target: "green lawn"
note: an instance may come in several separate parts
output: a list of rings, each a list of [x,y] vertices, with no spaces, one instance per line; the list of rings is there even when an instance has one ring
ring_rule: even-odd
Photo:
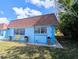
[[[14,47],[19,46],[24,46],[24,44],[20,44],[15,42],[0,42],[0,54],[3,53],[8,49],[9,49],[14,46]]]
[[[10,42],[12,43],[8,42],[0,42],[0,56],[1,58],[0,59],[78,59],[77,56],[77,51],[78,53],[77,48],[77,43],[73,42],[69,40],[62,39],[61,41],[60,39],[60,42],[63,46],[64,48],[63,49],[55,48],[44,47],[34,46],[25,46],[21,45],[18,43]]]

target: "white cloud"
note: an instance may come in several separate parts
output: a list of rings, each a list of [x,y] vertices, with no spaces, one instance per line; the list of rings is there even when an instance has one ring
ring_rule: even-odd
[[[31,3],[38,6],[42,6],[46,8],[55,7],[55,0],[25,0],[27,4],[28,3]]]
[[[26,0],[26,2],[30,2],[34,4],[38,4],[42,1],[38,0]]]
[[[29,7],[22,9],[24,8],[20,8],[14,7],[13,9],[15,12],[17,16],[17,19],[26,18],[31,16],[35,16],[43,14],[40,12],[40,11],[28,8]]]
[[[3,23],[4,23],[8,24],[9,22],[5,16],[4,18],[0,18],[0,24]]]

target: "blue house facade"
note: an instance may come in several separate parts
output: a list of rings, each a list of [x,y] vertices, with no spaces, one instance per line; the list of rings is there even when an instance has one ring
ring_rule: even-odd
[[[12,38],[12,40],[19,40],[17,41],[22,42],[35,43],[39,43],[42,44],[40,43],[44,44],[48,44],[48,40],[47,37],[50,37],[50,43],[55,43],[55,39],[56,41],[54,33],[56,31],[53,29],[56,29],[52,26],[34,26],[34,27],[20,28],[16,29],[18,28],[13,28],[9,30],[9,34],[8,37],[11,36]],[[25,36],[28,40],[26,42]]]
[[[10,40],[12,40],[22,42],[32,43],[43,44],[54,44],[56,40],[55,37],[55,27],[57,26],[58,22],[54,14],[47,14],[45,15],[38,16],[27,18],[14,20],[11,22],[10,23],[8,27],[9,29],[7,33],[7,38],[8,36]]]
[[[8,31],[7,32],[8,28],[8,24],[6,24],[2,23],[1,25],[0,23],[0,40],[5,40],[6,39],[6,35]]]

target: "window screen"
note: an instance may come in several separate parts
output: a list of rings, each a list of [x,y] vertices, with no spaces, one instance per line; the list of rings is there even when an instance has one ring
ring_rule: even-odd
[[[35,27],[34,31],[35,29],[35,31],[33,32],[38,33],[44,34],[42,33],[47,33],[47,27]]]
[[[14,34],[17,35],[24,35],[25,33],[25,29],[14,29]]]

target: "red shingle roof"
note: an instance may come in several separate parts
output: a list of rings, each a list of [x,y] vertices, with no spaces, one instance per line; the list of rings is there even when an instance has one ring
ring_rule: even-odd
[[[9,27],[10,28],[14,28],[21,27],[19,28],[23,27],[27,27],[39,25],[57,25],[58,23],[56,16],[53,14],[48,14],[44,15],[38,16],[27,18],[14,20],[10,22]]]
[[[0,23],[0,30],[4,30],[8,28],[8,24],[6,24],[2,23],[1,25]]]

